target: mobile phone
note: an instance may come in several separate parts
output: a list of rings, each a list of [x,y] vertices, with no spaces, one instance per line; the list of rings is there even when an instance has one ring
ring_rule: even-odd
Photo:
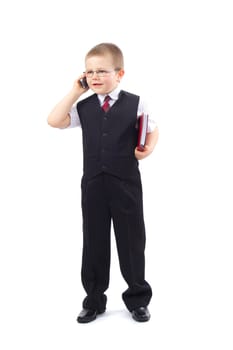
[[[79,80],[80,84],[81,85],[83,89],[87,89],[88,87],[87,81],[85,76],[84,78],[83,76],[83,78]]]

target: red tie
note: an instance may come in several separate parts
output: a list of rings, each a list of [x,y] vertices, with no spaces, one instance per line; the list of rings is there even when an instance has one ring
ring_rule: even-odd
[[[102,108],[106,113],[110,108],[109,100],[111,99],[111,97],[107,95],[104,100],[104,102],[102,106]]]

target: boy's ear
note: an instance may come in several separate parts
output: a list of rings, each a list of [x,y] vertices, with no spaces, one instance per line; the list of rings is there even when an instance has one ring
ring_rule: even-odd
[[[121,69],[118,73],[121,79],[123,77],[124,73],[125,73],[123,69]]]
[[[119,83],[122,77],[123,77],[125,72],[124,71],[123,69],[122,69],[118,71],[118,81]]]

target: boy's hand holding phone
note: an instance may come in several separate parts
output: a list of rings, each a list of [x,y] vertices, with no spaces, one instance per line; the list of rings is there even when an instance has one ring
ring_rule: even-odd
[[[72,93],[75,94],[76,98],[78,98],[84,93],[89,90],[89,86],[87,84],[86,79],[84,74],[83,74],[79,76],[74,82],[72,90]]]

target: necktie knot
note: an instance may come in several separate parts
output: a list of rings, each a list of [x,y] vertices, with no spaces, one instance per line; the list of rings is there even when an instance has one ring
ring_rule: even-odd
[[[103,106],[102,104],[102,109],[106,112],[110,109],[110,105],[109,102],[111,98],[108,94],[106,97],[105,95]]]

